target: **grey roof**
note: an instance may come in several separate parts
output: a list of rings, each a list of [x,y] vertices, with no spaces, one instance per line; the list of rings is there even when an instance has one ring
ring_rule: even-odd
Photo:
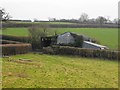
[[[66,33],[69,33],[73,36],[82,36],[84,40],[88,40],[87,41],[91,39],[91,38],[83,34],[77,34],[73,32],[66,32],[62,34],[59,35],[62,35]]]
[[[84,43],[85,43],[95,46],[103,48],[107,48],[107,46],[105,46],[94,43],[88,41],[84,41]]]

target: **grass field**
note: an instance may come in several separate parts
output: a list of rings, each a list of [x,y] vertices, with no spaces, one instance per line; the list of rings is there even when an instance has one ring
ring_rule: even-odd
[[[117,61],[113,61],[94,59],[89,59],[77,57],[69,56],[62,56],[46,55],[43,54],[43,55],[28,53],[30,54],[18,55],[12,56],[9,58],[3,58],[3,75],[2,79],[3,84],[3,88],[60,88],[64,87],[69,88],[118,88],[118,65]],[[20,61],[21,57],[25,60],[24,61]]]
[[[112,49],[117,49],[118,47],[118,29],[116,28],[53,28],[49,30],[49,32],[52,36],[54,33],[54,31],[57,31],[58,34],[66,32],[74,32],[80,34],[84,34],[90,37],[97,39],[99,42],[100,40],[100,43],[107,46]],[[9,28],[5,30],[3,30],[3,34],[8,35],[23,36],[28,36],[28,29],[26,28]]]
[[[46,22],[27,22],[15,21],[8,21],[12,23],[25,24],[32,24],[30,23],[37,24],[75,24],[77,23],[65,22],[50,22],[52,21]]]

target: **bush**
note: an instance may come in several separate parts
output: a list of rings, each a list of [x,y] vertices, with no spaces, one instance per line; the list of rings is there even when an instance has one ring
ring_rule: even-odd
[[[83,43],[83,37],[81,36],[76,36],[75,41],[75,47],[82,47]]]
[[[1,48],[2,46],[2,55],[10,55],[23,54],[29,52],[31,49],[31,44],[3,44],[5,45],[0,45]]]
[[[45,48],[44,46],[43,51],[43,53],[48,54],[55,54],[53,49],[51,47],[47,47]]]
[[[47,27],[43,25],[44,26],[33,26],[28,29],[29,32],[30,42],[32,44],[32,48],[35,49],[41,49],[42,47],[42,42],[41,37],[46,37],[47,35]]]
[[[106,59],[113,60],[117,60],[120,58],[118,56],[119,52],[117,51],[104,50],[90,49],[82,48],[78,48],[66,46],[53,46],[50,48],[43,49],[47,51],[44,51],[48,54],[52,54],[65,55],[75,55],[83,57],[97,58]],[[50,53],[51,52],[53,53]]]

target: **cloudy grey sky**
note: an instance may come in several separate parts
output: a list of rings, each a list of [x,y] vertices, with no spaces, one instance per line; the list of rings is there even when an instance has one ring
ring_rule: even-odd
[[[111,19],[117,18],[118,16],[118,1],[120,0],[0,0],[0,7],[5,8],[7,12],[9,12],[13,19],[30,19],[30,20],[35,18],[41,20],[48,20],[49,17],[54,18],[60,19],[64,18],[68,19],[73,18],[78,19],[82,13],[87,13],[89,16],[89,18],[95,18],[99,16],[109,17]]]

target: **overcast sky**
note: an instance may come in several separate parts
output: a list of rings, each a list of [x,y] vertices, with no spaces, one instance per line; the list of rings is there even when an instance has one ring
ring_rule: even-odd
[[[49,17],[54,18],[61,19],[63,18],[68,19],[75,18],[73,19],[78,19],[82,13],[87,13],[89,16],[89,18],[95,18],[99,16],[109,17],[111,19],[117,18],[118,16],[118,1],[120,0],[0,0],[0,7],[5,8],[6,11],[10,13],[10,14],[13,18],[14,19],[30,19],[30,20],[35,18],[41,20],[48,20]]]

